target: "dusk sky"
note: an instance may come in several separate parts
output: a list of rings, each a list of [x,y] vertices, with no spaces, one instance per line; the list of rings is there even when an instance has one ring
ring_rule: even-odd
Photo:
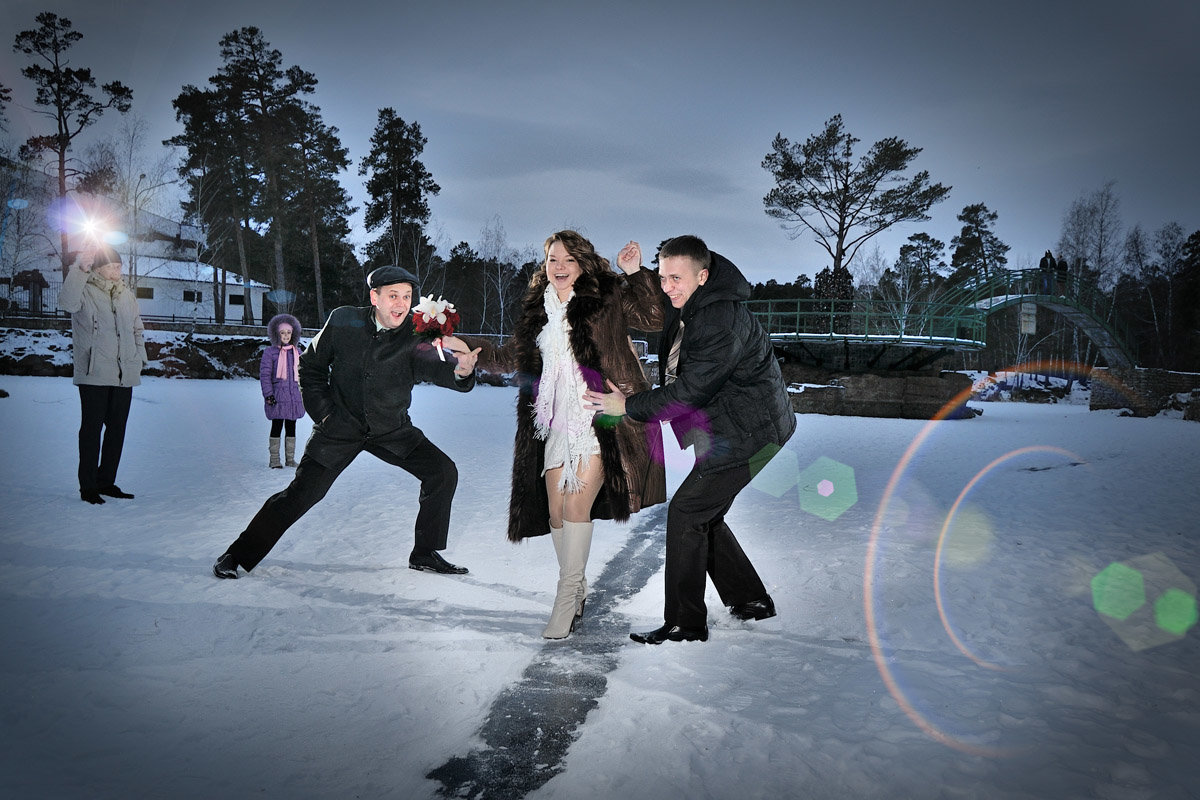
[[[760,165],[777,132],[800,143],[840,112],[861,153],[880,137],[897,136],[924,150],[913,164],[953,190],[924,223],[908,223],[874,239],[889,260],[908,236],[923,230],[950,245],[963,206],[981,202],[999,215],[995,231],[1010,247],[1010,267],[1032,266],[1058,239],[1064,214],[1073,200],[1114,180],[1124,223],[1152,231],[1174,220],[1190,233],[1200,228],[1200,158],[1197,154],[1200,4],[1178,0],[1066,2],[796,2],[405,2],[208,0],[202,3],[7,0],[3,24],[0,81],[14,89],[8,136],[19,143],[47,122],[29,113],[32,85],[18,72],[28,59],[12,51],[13,37],[45,10],[67,17],[85,37],[71,52],[72,65],[91,67],[99,83],[118,79],[134,90],[133,115],[147,120],[154,143],[178,132],[170,102],[187,83],[203,86],[218,69],[220,36],[243,26],[256,25],[285,60],[317,75],[315,97],[326,123],[337,127],[355,165],[342,179],[361,209],[364,193],[357,171],[381,107],[392,106],[403,120],[419,122],[428,141],[422,159],[442,190],[432,201],[431,231],[444,256],[457,241],[479,242],[481,229],[498,216],[512,247],[537,246],[556,229],[575,226],[610,259],[629,238],[641,241],[648,261],[660,239],[693,232],[741,266],[752,281],[789,281],[827,266],[830,258],[806,234],[794,240],[763,209],[773,179]],[[121,116],[111,111],[91,130],[98,136],[116,131]],[[368,241],[357,214],[354,242]]]

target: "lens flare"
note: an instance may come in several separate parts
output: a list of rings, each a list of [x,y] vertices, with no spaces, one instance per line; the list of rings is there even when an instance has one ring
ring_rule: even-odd
[[[829,521],[834,521],[857,503],[858,497],[854,468],[825,456],[821,456],[799,474],[798,478],[801,509]]]
[[[967,496],[987,474],[1000,465],[1015,458],[1038,452],[1049,452],[1064,456],[1070,463],[1079,464],[1084,462],[1079,456],[1062,448],[1045,445],[1036,445],[1016,449],[993,460],[973,476],[960,492],[947,514],[939,535],[935,553],[933,579],[935,602],[943,628],[958,650],[981,667],[997,670],[1004,670],[1001,666],[983,659],[978,656],[966,646],[955,632],[946,612],[941,583],[941,568],[943,556],[946,552],[948,534]]]
[[[667,423],[683,450],[688,446],[693,446],[693,453],[697,463],[710,456],[717,441],[711,434],[711,421],[702,409],[696,409],[680,402],[671,402],[652,418],[651,422]],[[655,458],[656,454],[652,448],[651,456]],[[659,459],[663,457],[660,452]]]
[[[916,708],[898,682],[880,633],[875,585],[883,535],[895,529],[912,516],[913,510],[897,496],[906,474],[928,439],[944,424],[968,424],[948,421],[964,416],[962,412],[973,390],[969,386],[949,401],[920,430],[900,457],[885,487],[873,521],[863,569],[863,606],[869,644],[876,667],[889,693],[915,726],[931,738],[953,749],[975,755],[1004,758],[1019,753],[1022,749],[974,744],[949,733],[930,720]],[[993,669],[998,667],[973,655],[956,636],[948,623],[940,595],[940,566],[944,552],[946,535],[966,495],[986,473],[999,463],[1031,450],[1024,448],[1001,457],[980,471],[963,490],[943,524],[935,556],[934,589],[943,625],[958,648],[976,663]],[[1057,362],[1028,364],[1005,371],[1061,374],[1065,372],[1077,377],[1092,376],[1091,370],[1078,365],[1065,365]],[[1131,397],[1132,393],[1109,375],[1094,375]],[[1038,448],[1066,454],[1076,461],[1081,461],[1064,450],[1047,446]]]
[[[749,459],[749,466],[752,477],[750,486],[774,497],[778,498],[796,486],[799,472],[797,455],[792,451],[770,443]]]
[[[1162,553],[1152,553],[1123,561],[1111,563],[1093,576],[1090,582],[1093,605],[1100,617],[1126,645],[1136,652],[1179,640],[1198,622],[1196,585]]]

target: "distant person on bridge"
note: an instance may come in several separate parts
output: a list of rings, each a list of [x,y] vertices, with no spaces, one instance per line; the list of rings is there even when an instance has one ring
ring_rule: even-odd
[[[704,600],[707,573],[731,614],[741,620],[762,620],[776,615],[773,599],[724,519],[734,500],[752,479],[751,458],[761,468],[793,434],[797,423],[769,338],[743,303],[751,287],[737,267],[694,236],[679,236],[664,243],[659,253],[660,283],[668,304],[661,343],[670,350],[665,360],[660,357],[660,387],[627,396],[609,382],[610,393],[589,391],[584,395],[591,411],[647,422],[669,420],[681,447],[694,446],[695,464],[669,502],[666,537],[664,625],[650,632],[629,634],[634,641],[651,644],[673,641],[707,641],[707,610]]]
[[[1039,263],[1039,268],[1040,286],[1039,293],[1045,295],[1052,295],[1057,264],[1050,250],[1047,250]]]
[[[1061,297],[1066,297],[1069,293],[1071,277],[1068,261],[1064,258],[1057,261],[1055,266],[1056,282],[1056,288],[1055,293]]]

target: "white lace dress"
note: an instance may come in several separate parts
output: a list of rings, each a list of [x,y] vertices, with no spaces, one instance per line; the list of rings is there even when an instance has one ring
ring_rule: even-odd
[[[574,296],[573,290],[566,302],[560,301],[554,288],[548,285],[543,300],[548,319],[536,340],[541,353],[543,369],[538,388],[538,396],[533,409],[536,437],[545,441],[544,475],[547,470],[565,466],[558,488],[565,493],[577,493],[584,486],[578,475],[592,456],[601,452],[592,425],[592,413],[584,408],[582,397],[587,387],[569,344],[568,334],[570,329],[566,316],[566,306]]]

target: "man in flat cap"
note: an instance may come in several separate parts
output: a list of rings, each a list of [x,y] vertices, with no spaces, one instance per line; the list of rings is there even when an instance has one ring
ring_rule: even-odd
[[[399,266],[383,266],[372,271],[367,277],[372,307],[338,307],[301,356],[299,365],[302,400],[314,426],[293,480],[287,488],[269,498],[241,534],[216,561],[212,570],[218,578],[238,578],[238,566],[249,572],[266,556],[286,530],[323,498],[339,475],[363,450],[414,475],[421,483],[414,544],[408,560],[411,569],[449,574],[466,574],[468,569],[449,563],[437,552],[446,548],[452,499],[458,482],[456,464],[413,425],[408,415],[413,384],[424,381],[462,392],[474,387],[474,368],[479,349],[471,351],[456,337],[442,337],[453,356],[442,362],[431,344],[416,336],[409,311],[418,286],[415,276]]]

